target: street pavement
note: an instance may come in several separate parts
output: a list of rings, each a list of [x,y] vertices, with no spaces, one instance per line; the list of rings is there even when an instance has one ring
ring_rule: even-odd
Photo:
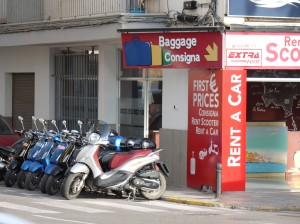
[[[293,211],[300,212],[300,175],[296,176],[290,176],[286,178],[269,179],[255,178],[247,178],[246,185],[246,191],[242,192],[223,192],[218,198],[213,191],[209,190],[205,192],[196,189],[169,187],[163,196],[162,200],[170,201],[180,203],[190,204],[213,207],[222,207],[252,210],[271,211]]]

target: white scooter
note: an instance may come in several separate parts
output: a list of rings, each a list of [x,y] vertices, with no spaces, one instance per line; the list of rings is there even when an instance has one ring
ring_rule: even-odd
[[[100,120],[93,130],[96,130],[89,135],[89,144],[81,149],[76,158],[76,162],[66,174],[61,186],[61,192],[62,196],[69,200],[78,197],[83,188],[88,189],[91,191],[106,192],[110,191],[118,195],[127,194],[129,199],[134,199],[137,192],[146,198],[152,200],[159,199],[164,193],[166,189],[166,181],[165,176],[169,176],[169,171],[166,165],[161,161],[158,153],[163,149],[150,149],[150,143],[146,139],[140,142],[140,149],[123,153],[115,152],[106,154],[99,159],[98,154],[102,147],[106,147],[108,143],[108,136],[110,132],[110,128],[108,124]]]

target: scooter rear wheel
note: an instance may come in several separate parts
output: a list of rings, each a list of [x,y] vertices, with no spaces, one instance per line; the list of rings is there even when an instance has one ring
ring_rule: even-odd
[[[20,189],[24,189],[25,188],[25,184],[26,176],[28,171],[20,170],[20,171],[17,177],[17,184]]]
[[[147,199],[151,200],[155,200],[159,199],[163,195],[166,190],[166,181],[165,177],[161,172],[160,174],[160,178],[159,176],[160,182],[160,186],[159,188],[155,190],[151,190],[147,191],[140,190],[140,192],[143,196],[144,197]]]
[[[5,175],[4,181],[6,186],[9,187],[11,187],[16,183],[18,174],[16,169],[8,169]]]
[[[82,176],[82,174],[78,173],[70,173],[63,181],[61,187],[61,195],[67,199],[69,200],[74,199],[78,197],[82,189],[81,182],[83,181]]]

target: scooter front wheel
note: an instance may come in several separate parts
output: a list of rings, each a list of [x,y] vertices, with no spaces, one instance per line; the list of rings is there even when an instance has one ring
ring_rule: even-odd
[[[42,173],[38,172],[29,172],[26,177],[25,183],[25,187],[26,189],[31,191],[35,190],[38,186],[41,180],[41,177]]]
[[[44,174],[41,180],[40,189],[42,193],[46,193],[46,186],[48,179],[50,175],[46,174]]]
[[[18,172],[17,180],[17,184],[20,189],[24,189],[25,188],[25,184],[26,176],[28,171],[20,170],[19,174]]]
[[[82,174],[78,173],[70,173],[63,181],[61,187],[61,195],[67,199],[69,200],[74,199],[78,197],[84,185],[82,182],[83,181],[83,177]]]
[[[16,169],[8,169],[5,175],[4,181],[6,186],[9,187],[11,187],[16,183],[18,174]]]
[[[46,191],[49,195],[53,195],[57,193],[60,189],[61,183],[64,177],[63,175],[54,176],[50,175],[48,179],[46,187]]]

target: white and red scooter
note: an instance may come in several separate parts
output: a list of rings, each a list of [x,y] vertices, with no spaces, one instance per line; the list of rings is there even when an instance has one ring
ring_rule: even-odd
[[[105,147],[108,143],[108,136],[110,132],[110,128],[108,124],[99,120],[94,129],[95,131],[90,134],[89,139],[89,144],[82,148],[76,158],[76,162],[66,174],[61,186],[61,195],[67,199],[74,199],[79,195],[83,188],[93,191],[104,192],[112,192],[116,194],[122,194],[126,193],[128,197],[134,199],[137,192],[146,198],[152,200],[159,199],[164,193],[166,189],[166,181],[165,176],[169,176],[169,171],[166,165],[161,161],[158,153],[163,149],[149,149],[150,143],[146,139],[140,142],[140,149],[122,153],[108,153],[99,159],[98,153],[101,147]]]

